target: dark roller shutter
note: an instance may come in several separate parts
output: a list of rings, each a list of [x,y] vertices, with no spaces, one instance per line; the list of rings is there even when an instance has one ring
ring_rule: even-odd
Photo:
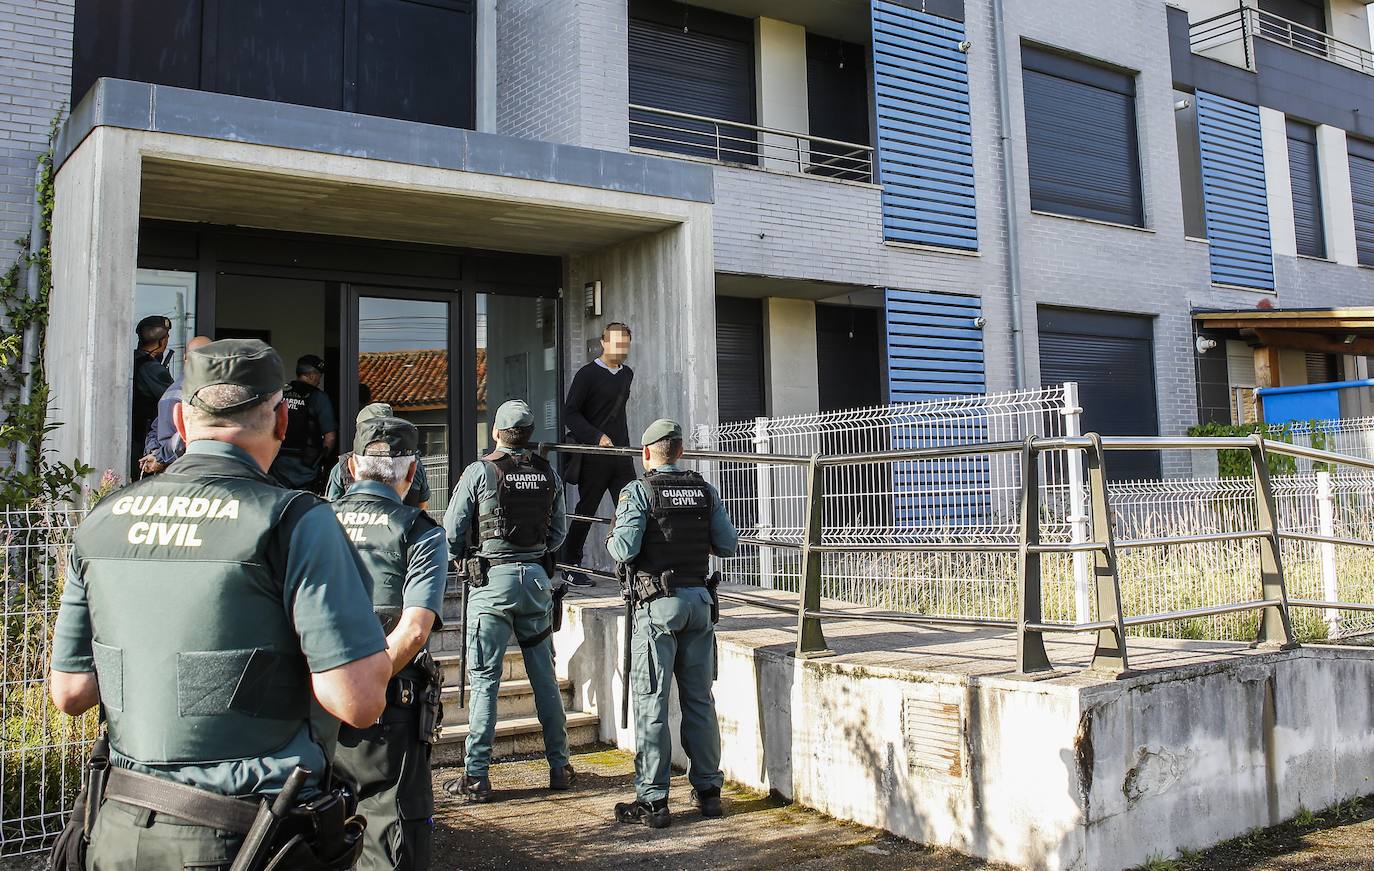
[[[1360,140],[1348,139],[1348,145],[1352,196],[1354,212],[1358,262],[1362,265],[1374,266],[1374,144]]]
[[[718,298],[717,303],[717,329],[718,412],[721,422],[748,420],[765,415],[764,391],[762,310],[760,299]]]
[[[629,97],[632,104],[751,125],[755,122],[753,27],[751,20],[675,3],[632,1],[629,26]],[[736,162],[756,163],[755,134],[743,128],[724,126],[718,141],[715,125],[631,110],[630,117],[631,146]]]
[[[1147,318],[1041,307],[1038,318],[1041,382],[1045,387],[1071,381],[1078,382],[1083,431],[1109,435],[1158,435],[1158,426],[1152,346],[1152,322]],[[1160,464],[1158,452],[1112,452],[1107,460],[1109,477],[1116,480],[1160,477]]]
[[[1132,76],[1024,46],[1022,50],[1026,133],[1032,209],[1138,226],[1144,226],[1135,114],[1134,80]]]
[[[1309,125],[1287,121],[1287,137],[1297,254],[1318,257],[1326,257],[1323,227],[1315,129]]]

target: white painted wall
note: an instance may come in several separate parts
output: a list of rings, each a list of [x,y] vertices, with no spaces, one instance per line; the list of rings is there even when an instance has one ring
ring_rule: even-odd
[[[816,310],[814,301],[773,297],[765,300],[764,322],[767,361],[769,414],[775,416],[816,413],[819,409]]]
[[[1288,157],[1285,114],[1279,111],[1261,106],[1260,111],[1265,174],[1272,248],[1275,255],[1297,256],[1291,180]]]
[[[806,71],[806,33],[804,27],[775,19],[762,17],[755,20],[757,120],[760,126],[801,133],[809,132],[809,118]],[[761,134],[763,164],[766,168],[799,170],[795,156],[789,159],[788,154],[794,154],[799,144],[797,137]]]
[[[1318,162],[1327,252],[1328,257],[1341,264],[1357,265],[1357,253],[1346,134],[1341,128],[1320,124],[1316,129]]]
[[[1328,0],[1327,12],[1328,28],[1330,34],[1341,40],[1365,48],[1371,48],[1370,31],[1367,6],[1360,0]]]

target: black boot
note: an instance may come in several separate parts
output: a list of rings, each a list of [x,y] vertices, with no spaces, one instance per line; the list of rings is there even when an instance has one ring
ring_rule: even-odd
[[[580,571],[567,571],[565,570],[563,574],[563,580],[572,586],[585,588],[590,587],[594,587],[596,584],[595,580],[585,573]]]
[[[462,798],[469,802],[484,803],[490,801],[492,797],[492,790],[488,776],[475,777],[464,773],[458,777],[443,784],[443,788],[450,794],[456,797]]]
[[[691,803],[699,809],[703,817],[719,818],[723,816],[723,812],[719,788],[711,787],[700,790],[692,789]]]
[[[631,802],[619,803],[615,804],[615,814],[618,821],[624,823],[642,823],[651,828],[659,829],[668,827],[671,822],[671,816],[666,798],[651,802],[646,802],[637,799]]]
[[[567,764],[559,769],[550,769],[550,775],[549,788],[552,790],[565,790],[570,789],[576,778],[576,772],[571,764]]]

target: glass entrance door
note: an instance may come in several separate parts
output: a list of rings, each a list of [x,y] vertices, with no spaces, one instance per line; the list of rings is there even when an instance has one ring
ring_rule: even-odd
[[[449,498],[455,449],[462,450],[458,430],[462,410],[451,401],[452,386],[460,382],[453,349],[461,346],[457,333],[458,311],[456,294],[353,286],[349,294],[350,340],[356,383],[347,398],[344,427],[350,450],[357,411],[371,402],[389,403],[395,415],[411,421],[420,431],[421,460],[430,486],[429,512],[441,517]]]

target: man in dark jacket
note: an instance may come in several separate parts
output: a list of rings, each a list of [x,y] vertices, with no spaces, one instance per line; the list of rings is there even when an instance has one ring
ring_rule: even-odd
[[[157,418],[159,401],[166,390],[172,385],[173,379],[163,359],[169,342],[171,320],[162,315],[152,315],[141,320],[136,327],[138,345],[134,352],[132,406],[132,422],[130,452],[130,478],[139,477],[146,436],[150,426]]]
[[[574,442],[605,447],[629,447],[628,424],[626,407],[635,373],[626,363],[632,338],[630,327],[614,321],[604,328],[601,335],[602,354],[578,370],[571,383],[564,406],[564,421]],[[591,456],[583,456],[577,483],[579,496],[574,513],[581,515],[596,515],[604,495],[609,494],[613,501],[635,475],[632,458]],[[589,527],[587,522],[570,522],[562,562],[581,566]],[[565,572],[565,580],[576,586],[591,586],[595,583],[583,572]]]

